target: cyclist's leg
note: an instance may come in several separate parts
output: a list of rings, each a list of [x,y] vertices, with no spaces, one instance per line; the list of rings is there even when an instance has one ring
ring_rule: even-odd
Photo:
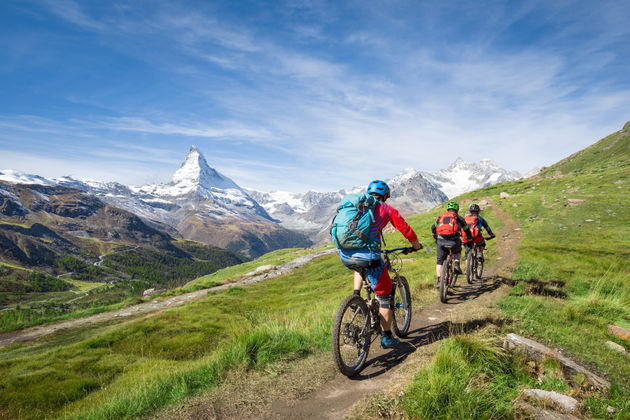
[[[381,330],[382,336],[381,343],[382,347],[387,348],[393,347],[401,342],[393,336],[391,330],[391,325],[393,320],[392,295],[393,294],[391,277],[383,262],[378,270],[380,270],[376,284],[373,287],[376,297],[379,302],[379,309]]]
[[[478,256],[482,262],[484,261],[483,250],[484,252],[486,244],[485,240],[482,239],[477,245],[478,251]]]
[[[360,295],[360,293],[363,283],[363,277],[361,272],[354,270],[353,272],[354,276],[353,281],[353,288],[354,294]]]
[[[453,239],[454,245],[452,248],[454,269],[457,274],[462,274],[462,271],[460,267],[460,262],[462,243],[460,238]]]

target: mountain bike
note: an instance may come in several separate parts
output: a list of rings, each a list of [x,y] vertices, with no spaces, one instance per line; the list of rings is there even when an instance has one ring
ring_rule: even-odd
[[[472,284],[475,277],[481,280],[483,272],[484,264],[484,260],[483,253],[480,247],[478,247],[478,244],[473,244],[472,249],[467,252],[466,259],[466,277],[468,284]],[[484,237],[483,239],[487,241],[492,239],[492,237]]]
[[[444,245],[444,248],[448,249],[449,253],[442,265],[440,280],[439,289],[440,298],[441,302],[446,303],[447,299],[448,289],[455,286],[457,280],[458,274],[454,272],[453,261],[453,256],[452,247],[448,245]]]
[[[362,272],[363,286],[366,292],[366,298],[356,295],[350,295],[344,299],[337,310],[332,330],[332,351],[335,362],[341,373],[347,376],[354,376],[362,370],[367,360],[373,333],[377,336],[381,334],[379,304],[365,272]],[[412,313],[412,305],[409,285],[405,277],[399,274],[402,267],[401,255],[416,251],[412,246],[381,251],[385,265],[389,271],[394,273],[392,280],[393,319],[392,324],[393,333],[402,338],[408,335]]]

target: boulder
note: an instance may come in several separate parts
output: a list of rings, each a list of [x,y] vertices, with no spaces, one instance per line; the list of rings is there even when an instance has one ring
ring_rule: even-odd
[[[604,391],[610,389],[610,382],[604,378],[592,372],[559,352],[533,340],[519,336],[516,334],[511,333],[506,336],[504,343],[504,347],[511,350],[517,350],[523,353],[530,359],[539,362],[543,362],[547,359],[553,359],[560,363],[563,373],[571,382],[576,375],[582,375],[594,389]]]
[[[626,341],[630,341],[630,331],[622,327],[615,325],[608,325],[607,329],[608,333],[612,336]]]
[[[264,265],[256,268],[255,272],[256,274],[260,274],[266,272],[276,269],[276,266],[274,265]]]
[[[628,355],[628,353],[626,349],[621,345],[617,343],[610,341],[606,341],[605,344],[610,349],[623,354]]]
[[[566,414],[542,408],[537,407],[522,401],[517,404],[520,408],[530,414],[532,419],[537,420],[580,420],[575,416],[570,414]]]
[[[505,199],[511,197],[509,196],[511,195],[506,192],[501,192],[500,195],[500,199]]]
[[[574,414],[578,412],[581,405],[577,400],[569,396],[553,391],[549,391],[538,389],[525,389],[523,392],[524,397],[528,398],[528,399],[540,402],[546,406],[550,406],[554,408],[570,414]]]

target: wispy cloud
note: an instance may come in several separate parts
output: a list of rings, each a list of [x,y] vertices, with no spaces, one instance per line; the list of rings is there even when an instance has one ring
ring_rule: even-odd
[[[72,0],[44,0],[44,2],[50,9],[54,13],[65,20],[86,29],[97,31],[104,31],[107,27],[104,23],[92,18],[83,12],[79,3]]]
[[[101,145],[88,153],[105,161],[128,162],[135,160],[169,166],[182,158],[191,142],[212,151],[212,159],[229,175],[254,187],[269,182],[275,190],[283,184],[321,189],[358,185],[375,175],[387,177],[408,166],[431,171],[448,165],[454,157],[440,151],[445,145],[472,160],[488,157],[509,168],[522,171],[557,160],[623,124],[630,105],[628,26],[622,24],[630,9],[626,2],[612,2],[606,9],[590,2],[550,3],[528,1],[509,6],[489,0],[481,6],[399,2],[384,10],[378,2],[363,2],[357,7],[326,1],[251,5],[245,10],[230,4],[197,3],[194,9],[175,2],[94,7],[87,3],[45,0],[53,15],[94,34],[99,54],[113,53],[108,61],[85,50],[86,63],[103,60],[103,68],[80,69],[36,88],[40,93],[56,85],[73,87],[72,77],[86,86],[57,93],[65,102],[51,95],[51,107],[42,106],[36,115],[0,114],[0,144],[31,142],[37,139],[97,139]],[[86,82],[88,72],[100,85]],[[86,146],[75,140],[76,150]],[[111,69],[122,70],[110,78]]]

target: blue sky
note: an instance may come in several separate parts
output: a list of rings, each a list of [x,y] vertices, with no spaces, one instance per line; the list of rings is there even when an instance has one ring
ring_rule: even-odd
[[[150,1],[3,0],[0,4],[0,167],[48,176],[71,175],[134,185],[168,181],[194,144],[214,167],[241,185],[262,190],[330,191],[396,175],[405,168],[433,171],[446,167],[459,155],[472,162],[488,157],[504,168],[523,172],[555,162],[621,128],[630,117],[630,3],[626,1],[308,1]]]

